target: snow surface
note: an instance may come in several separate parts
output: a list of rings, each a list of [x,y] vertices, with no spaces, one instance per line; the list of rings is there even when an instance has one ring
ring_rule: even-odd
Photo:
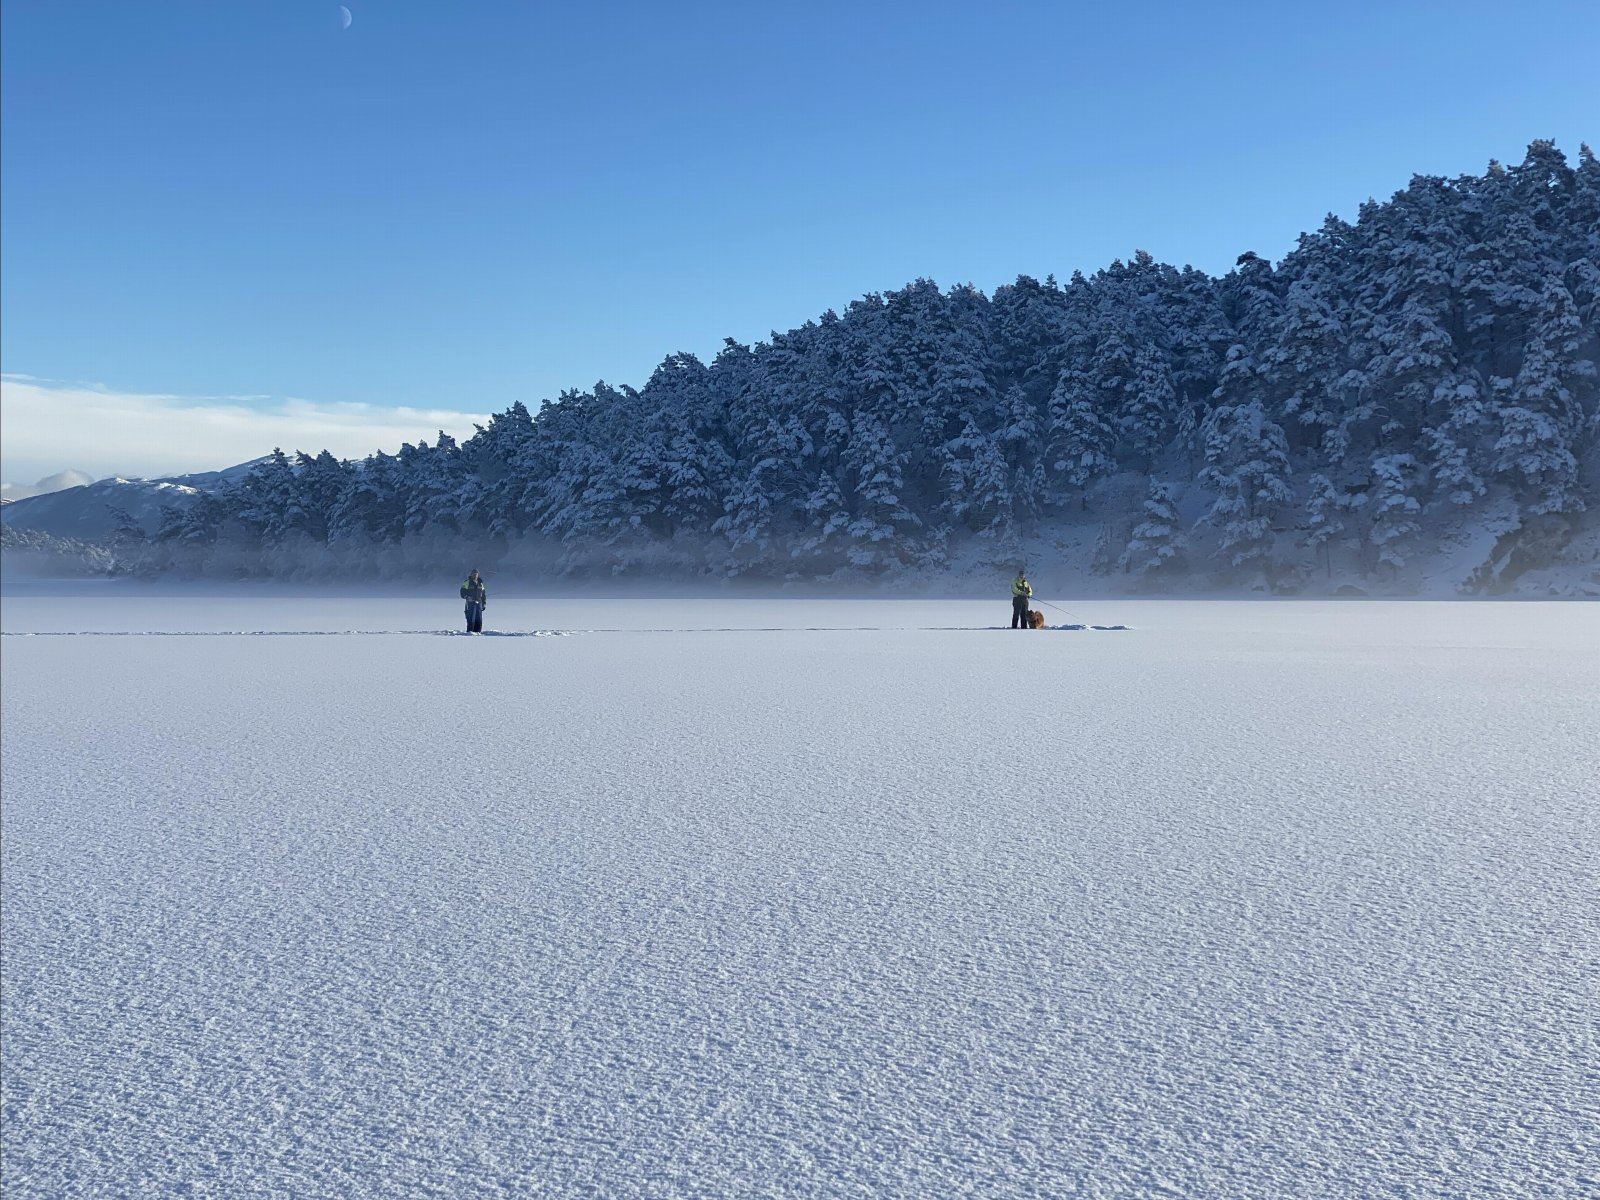
[[[492,626],[573,636],[516,639],[421,636],[16,636],[20,634],[444,629],[460,618],[454,600],[128,597],[7,597],[4,607],[3,1179],[6,1195],[559,1196],[1574,1196],[1599,1190],[1600,608],[1590,604],[1068,602],[1079,618],[1131,630],[1041,634],[953,628],[1003,621],[1008,602],[492,600]]]

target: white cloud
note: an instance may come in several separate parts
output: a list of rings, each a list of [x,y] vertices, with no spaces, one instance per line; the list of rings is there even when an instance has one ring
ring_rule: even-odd
[[[7,478],[29,478],[70,467],[96,475],[155,476],[216,469],[253,459],[280,445],[285,451],[327,449],[340,457],[360,458],[376,450],[395,451],[405,441],[432,440],[440,429],[462,439],[486,416],[447,410],[237,397],[197,398],[170,395],[114,392],[96,386],[57,384],[9,373],[0,377],[0,448]]]
[[[67,469],[40,479],[33,485],[17,485],[10,483],[0,483],[0,497],[9,500],[17,500],[83,485],[94,482],[94,477],[84,472],[71,469]]]

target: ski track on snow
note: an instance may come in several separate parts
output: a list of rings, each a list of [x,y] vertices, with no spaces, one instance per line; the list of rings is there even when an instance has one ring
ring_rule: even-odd
[[[908,627],[837,626],[775,627],[731,626],[675,629],[667,628],[561,629],[537,630],[485,630],[472,635],[459,630],[208,630],[92,630],[0,631],[0,637],[269,637],[396,636],[556,637],[603,633],[641,634],[831,632],[887,632]],[[1029,632],[1091,631],[1127,631],[1130,627],[1123,625],[1062,625]],[[920,628],[925,632],[992,632],[1006,630],[1001,626],[984,627],[933,626]]]
[[[4,648],[0,1156],[7,1198],[80,1196],[1113,1197],[1567,1197],[1599,1191],[1600,775],[1600,609],[1592,605],[1125,605],[1138,637],[1005,640],[923,628],[934,609],[885,606],[879,629],[730,632],[749,611],[681,605],[682,636],[513,639],[489,654],[432,640],[345,636],[405,624],[408,609],[208,605],[222,636],[83,636],[130,610],[8,608],[6,633],[70,620],[75,635],[15,637]],[[314,621],[336,631],[299,639],[238,631]],[[179,625],[165,604],[136,619]]]

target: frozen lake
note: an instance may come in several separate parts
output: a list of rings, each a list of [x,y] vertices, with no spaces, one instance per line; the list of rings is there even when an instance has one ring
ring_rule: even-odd
[[[493,600],[490,627],[565,637],[431,637],[460,623],[455,601],[107,592],[3,600],[3,1176],[7,1195],[560,1196],[1571,1196],[1600,1191],[1600,604],[1067,602],[1079,621],[1132,626],[1127,632],[1000,633],[1008,602]]]

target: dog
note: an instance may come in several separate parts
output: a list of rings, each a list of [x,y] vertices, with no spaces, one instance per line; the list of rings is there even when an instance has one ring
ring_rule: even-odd
[[[1044,615],[1041,611],[1029,609],[1027,614],[1028,628],[1037,630],[1045,628],[1045,619]]]

